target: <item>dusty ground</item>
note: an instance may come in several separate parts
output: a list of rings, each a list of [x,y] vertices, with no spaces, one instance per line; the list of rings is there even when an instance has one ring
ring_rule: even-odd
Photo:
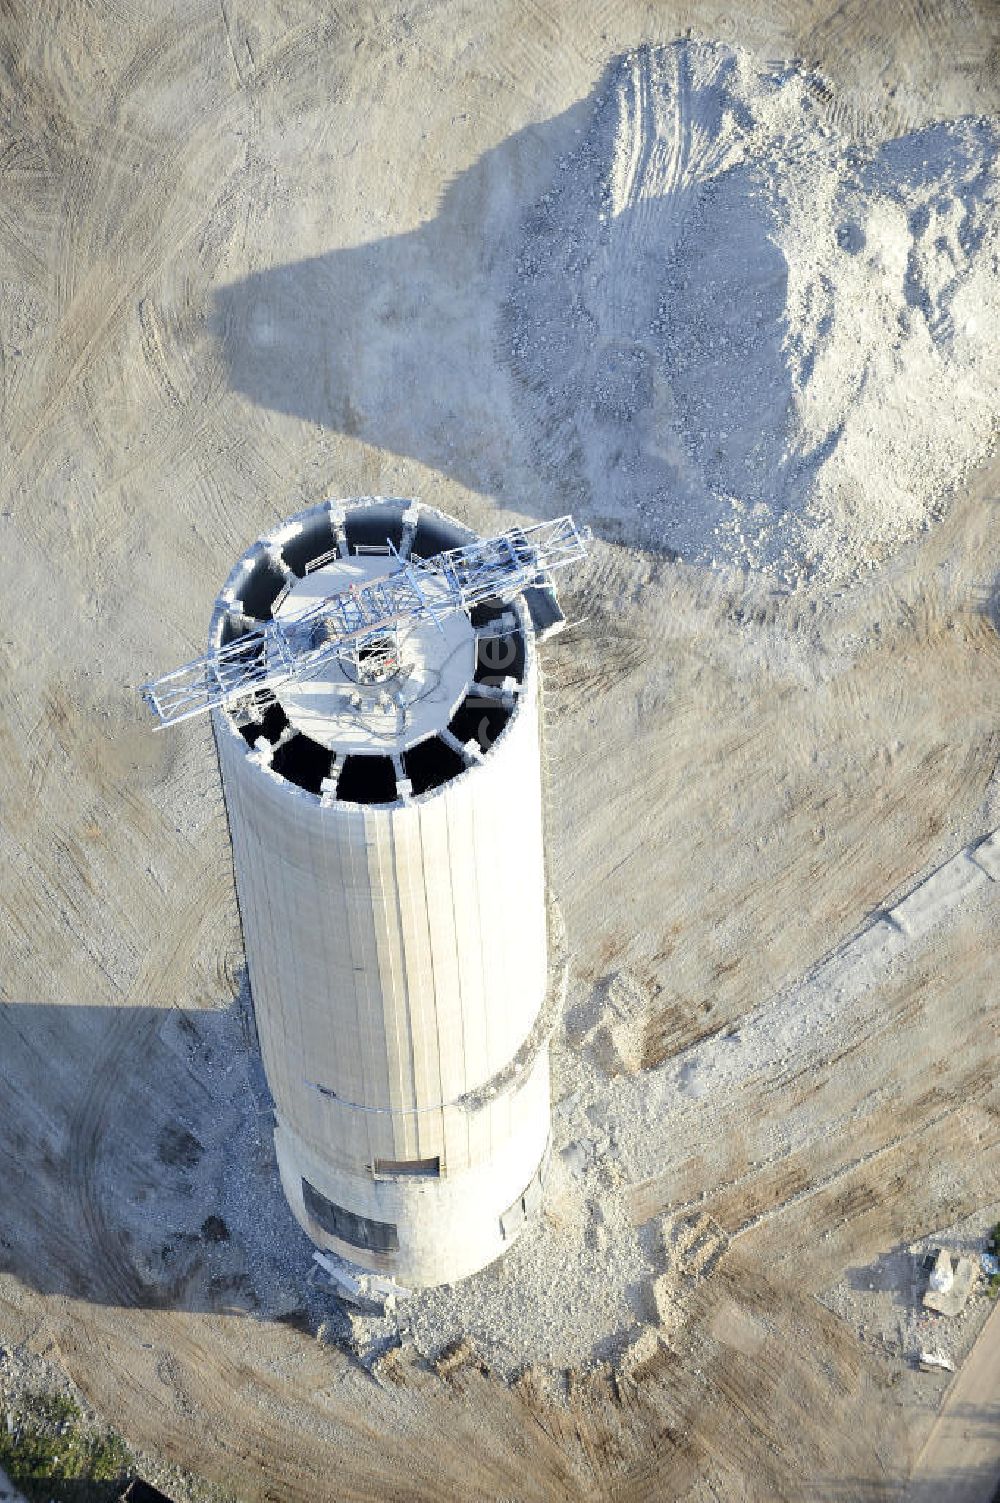
[[[520,210],[538,200],[608,61],[640,40],[669,41],[687,29],[776,58],[804,57],[830,79],[830,118],[893,132],[999,106],[1000,15],[987,4],[788,3],[749,14],[714,5],[472,5],[104,4],[5,10],[0,93],[3,611],[0,903],[0,1344],[26,1343],[62,1366],[127,1438],[251,1499],[483,1498],[874,1499],[899,1495],[943,1389],[821,1301],[854,1270],[1000,1201],[1000,1125],[992,951],[996,897],[964,910],[861,999],[855,1036],[796,1074],[794,1047],[742,1085],[680,1111],[670,1164],[633,1187],[634,1217],[697,1206],[732,1240],[708,1277],[689,1280],[672,1338],[634,1383],[576,1374],[562,1396],[531,1374],[513,1388],[467,1364],[446,1377],[413,1359],[387,1389],[296,1326],[297,1289],[269,1286],[262,1314],[251,1246],[205,1222],[238,1195],[206,1169],[254,1134],[233,1082],[240,952],[224,820],[206,728],[153,736],[133,692],[142,678],[200,650],[214,592],[248,539],[288,512],[331,493],[414,493],[487,529],[509,514],[551,515],[553,499],[495,342]],[[576,1007],[621,974],[649,999],[648,1066],[709,1039],[788,988],[918,876],[1000,822],[996,607],[998,463],[976,472],[939,523],[863,584],[840,594],[778,595],[761,579],[674,564],[616,516],[568,602],[581,622],[547,650],[551,875],[570,929]]]
[[[998,1417],[995,1397],[1000,1389],[998,1325],[1000,1316],[994,1314],[986,1325],[972,1354],[949,1390],[946,1400],[915,1466],[907,1496],[907,1503],[975,1503],[978,1499],[995,1497],[995,1443]]]

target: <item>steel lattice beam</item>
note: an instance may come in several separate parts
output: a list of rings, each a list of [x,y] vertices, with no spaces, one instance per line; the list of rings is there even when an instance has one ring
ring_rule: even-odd
[[[584,558],[589,532],[578,528],[570,515],[526,528],[516,527],[496,537],[444,552],[425,560],[397,558],[397,566],[389,574],[324,599],[293,620],[269,620],[209,654],[142,686],[143,697],[162,726],[170,725],[262,692],[271,697],[280,684],[314,674],[324,663],[348,649],[356,649],[367,639],[428,620],[436,620],[494,598],[506,602],[528,586],[551,583],[552,572]]]

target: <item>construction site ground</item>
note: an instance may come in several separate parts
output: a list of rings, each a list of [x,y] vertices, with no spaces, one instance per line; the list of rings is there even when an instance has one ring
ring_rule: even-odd
[[[842,587],[787,590],[762,573],[688,564],[596,508],[591,559],[563,593],[572,626],[544,648],[549,878],[566,922],[571,971],[567,1019],[556,1041],[558,1093],[593,1044],[604,1000],[623,988],[640,1002],[640,1059],[618,1063],[633,1088],[677,1065],[678,1091],[656,1097],[669,1152],[625,1188],[635,1227],[669,1216],[677,1251],[668,1324],[650,1317],[631,1361],[609,1344],[592,1362],[498,1372],[470,1346],[434,1354],[404,1343],[374,1377],[315,1317],[307,1249],[288,1219],[258,1262],[252,1213],[270,1161],[247,1070],[243,962],[224,810],[207,723],[155,735],[136,693],[141,681],[201,652],[215,591],[252,538],[324,495],[415,494],[485,531],[559,510],[509,400],[496,333],[518,216],[540,196],[585,118],[576,110],[615,55],[689,33],[822,70],[833,124],[903,131],[937,118],[994,113],[1000,101],[1000,11],[968,0],[797,0],[752,6],[554,0],[430,3],[67,0],[58,6],[8,5],[0,18],[0,390],[0,535],[6,580],[0,611],[0,1336],[8,1400],[21,1365],[44,1359],[138,1450],[242,1500],[585,1499],[901,1500],[951,1379],[917,1369],[920,1347],[944,1348],[959,1369],[992,1307],[979,1285],[959,1322],[926,1321],[911,1272],[918,1249],[978,1250],[1000,1213],[1000,1097],[995,947],[1000,881],[975,879],[906,932],[882,916],[929,875],[1000,827],[1000,461],[987,460],[961,482],[936,523]],[[962,1398],[986,1411],[973,1458],[984,1503],[1000,1473],[995,1391]],[[297,350],[273,316],[291,301],[325,332]]]
[[[996,1493],[996,1443],[1000,1386],[1000,1319],[994,1311],[988,1319],[958,1377],[951,1384],[940,1413],[915,1464],[906,1503],[978,1503],[978,1499],[992,1499]]]

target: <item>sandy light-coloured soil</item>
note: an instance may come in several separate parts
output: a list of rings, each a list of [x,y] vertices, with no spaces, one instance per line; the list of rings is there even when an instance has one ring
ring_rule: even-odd
[[[988,4],[620,5],[501,0],[496,4],[68,3],[6,8],[0,21],[0,346],[3,404],[0,533],[7,583],[0,612],[0,1344],[46,1356],[135,1444],[249,1499],[886,1499],[900,1496],[947,1381],[915,1370],[908,1318],[865,1330],[849,1297],[864,1270],[1000,1202],[993,883],[857,985],[835,970],[843,946],[936,866],[1000,825],[997,465],[982,411],[954,453],[967,413],[947,409],[907,526],[876,529],[871,568],[789,573],[781,549],[706,550],[704,529],[664,535],[653,506],[631,512],[607,442],[629,405],[606,404],[600,446],[563,449],[551,391],[523,379],[525,359],[543,369],[554,330],[516,298],[518,256],[537,244],[540,212],[589,130],[600,90],[643,45],[718,44],[775,69],[800,58],[833,153],[911,137],[942,121],[994,116],[1000,102],[1000,15]],[[550,1271],[558,1340],[518,1340],[519,1288],[509,1281],[506,1354],[440,1360],[448,1322],[439,1312],[375,1381],[316,1321],[302,1282],[309,1253],[274,1197],[246,1062],[240,944],[223,810],[206,726],[153,735],[134,692],[142,679],[200,651],[214,594],[246,542],[291,511],[331,494],[416,494],[486,530],[574,505],[596,530],[591,559],[565,594],[575,626],[545,649],[550,875],[566,920],[573,975],[557,1056],[556,1148],[597,1162],[568,1153],[538,1237],[567,1260]],[[629,1373],[604,1367],[650,1319],[644,1277],[624,1280],[621,1310],[588,1301],[602,1341],[565,1341],[581,1267],[614,1268],[617,1228],[671,1274],[669,1323]],[[724,447],[705,448],[718,415],[689,366],[674,395],[697,481],[689,506],[720,505],[747,472],[740,427],[766,410],[727,393]],[[610,1062],[600,1031],[624,996],[640,1032],[637,1059]],[[954,195],[941,211],[943,240],[964,253]],[[938,346],[923,345],[921,375],[943,389]],[[666,1213],[675,1256],[641,1241]],[[962,375],[983,395],[982,359],[964,345]],[[629,360],[600,368],[629,393]],[[988,1307],[978,1295],[958,1356]],[[844,466],[871,452],[863,425]],[[781,251],[795,260],[801,207]],[[941,270],[925,246],[921,287]]]

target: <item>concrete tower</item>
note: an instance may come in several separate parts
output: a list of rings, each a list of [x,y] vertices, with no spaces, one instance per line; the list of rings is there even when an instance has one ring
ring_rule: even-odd
[[[550,963],[542,836],[538,678],[532,614],[521,595],[508,606],[486,604],[366,645],[352,663],[336,658],[316,676],[283,685],[266,712],[216,707],[212,715],[233,844],[236,881],[260,1046],[276,1110],[275,1145],[282,1183],[293,1213],[314,1242],[362,1266],[418,1287],[454,1281],[485,1265],[511,1245],[540,1195],[550,1133],[548,1036],[558,1003],[561,963]],[[367,498],[312,507],[256,543],[236,565],[216,605],[208,644],[214,653],[263,620],[290,620],[329,596],[387,573],[396,564],[388,546],[417,559],[475,541],[474,534],[439,512],[406,500]]]

